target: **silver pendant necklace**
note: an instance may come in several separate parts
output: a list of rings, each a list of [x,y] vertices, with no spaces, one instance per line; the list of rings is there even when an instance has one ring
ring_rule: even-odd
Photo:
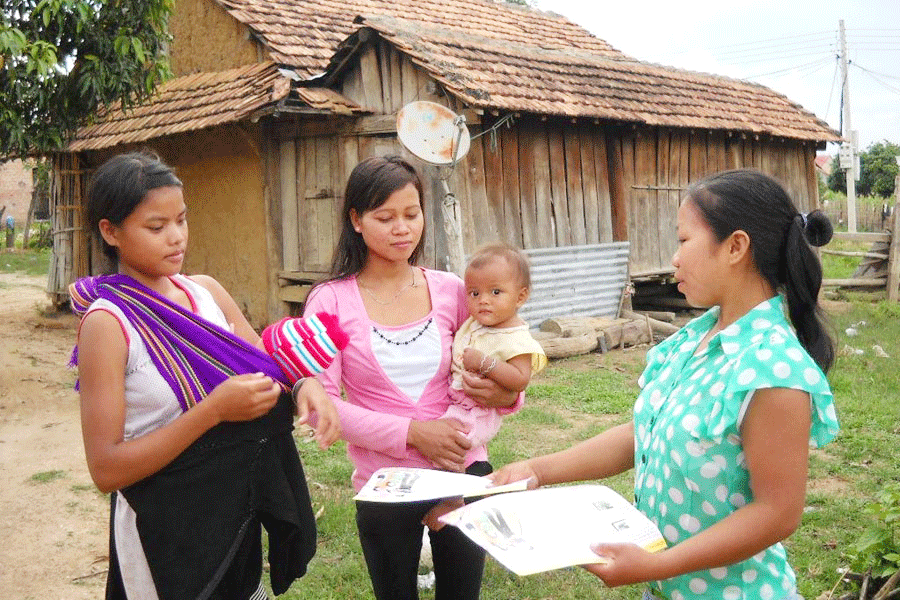
[[[415,269],[411,264],[410,266],[412,278],[410,282],[397,291],[391,299],[387,301],[383,301],[376,296],[368,287],[360,286],[376,303],[383,306],[387,306],[393,304],[403,292],[412,287],[417,287],[418,285],[415,280]]]

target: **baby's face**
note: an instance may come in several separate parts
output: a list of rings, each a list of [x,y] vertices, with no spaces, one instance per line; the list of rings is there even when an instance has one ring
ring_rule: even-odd
[[[467,296],[467,307],[470,315],[484,326],[497,327],[505,327],[517,315],[517,311],[527,298],[527,288],[522,287],[516,269],[503,258],[497,258],[477,267],[467,267],[464,280]]]

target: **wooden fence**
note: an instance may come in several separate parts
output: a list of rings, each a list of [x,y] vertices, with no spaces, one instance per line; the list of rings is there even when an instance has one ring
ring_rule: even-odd
[[[869,201],[863,202],[857,202],[856,210],[857,214],[857,230],[861,232],[881,232],[890,227],[893,211],[891,200],[887,200],[883,203],[877,203]],[[822,210],[836,226],[846,226],[848,222],[847,213],[847,198],[825,200],[822,204]]]
[[[886,296],[889,301],[900,301],[900,238],[897,234],[900,229],[900,176],[898,174],[895,187],[897,196],[891,211],[882,211],[890,214],[879,228],[882,232],[860,232],[856,233],[836,232],[834,238],[838,239],[871,243],[877,250],[854,252],[823,249],[824,253],[848,256],[858,256],[864,261],[886,261],[887,265],[885,276],[867,277],[858,277],[847,279],[825,279],[822,286],[835,287],[862,287],[886,290]],[[859,216],[867,212],[858,213],[858,229],[865,229]]]

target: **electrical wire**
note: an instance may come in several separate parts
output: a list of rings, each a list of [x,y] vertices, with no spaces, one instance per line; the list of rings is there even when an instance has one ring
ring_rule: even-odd
[[[748,76],[745,79],[753,79],[773,75],[779,74],[791,71],[799,71],[807,68],[818,67],[811,72],[817,72],[821,67],[821,66],[833,60],[833,56],[826,56],[828,57],[818,59],[804,64],[792,66],[774,71]]]
[[[835,85],[838,79],[839,67],[839,57],[835,57],[835,66],[834,73],[830,90],[824,118],[827,122],[828,116],[830,113],[830,108],[831,102],[834,96]]]
[[[858,68],[867,74],[873,79],[879,83],[886,88],[900,95],[900,89],[899,89],[888,84],[880,79],[867,69],[863,68],[855,64],[850,65]]]
[[[708,51],[720,57],[735,54],[755,55],[762,51],[770,51],[774,48],[786,47],[793,50],[799,45],[825,41],[834,41],[837,32],[831,32],[819,32],[781,37],[771,39],[708,47]],[[673,50],[670,55],[677,56],[684,55],[692,52],[694,48],[687,48],[682,50]],[[797,39],[812,36],[819,36],[818,40],[802,39]],[[785,44],[771,44],[770,42],[777,42],[786,40]],[[826,34],[826,37],[820,37]]]
[[[764,62],[782,62],[793,59],[814,58],[820,59],[826,56],[830,58],[837,51],[834,49],[825,49],[814,53],[807,52],[803,53],[783,54],[779,54],[775,56],[769,56],[746,60],[742,60],[733,58],[729,59],[721,59],[727,62],[739,63],[745,65],[749,65]]]
[[[803,50],[819,48],[825,45],[830,46],[835,44],[835,37],[829,37],[816,40],[806,40],[801,42],[788,44],[776,44],[760,46],[745,49],[720,52],[712,51],[715,55],[724,57],[737,56],[752,56],[782,52],[794,52],[799,50]]]
[[[868,71],[873,74],[891,79],[895,79],[900,80],[900,76],[890,75],[871,70],[861,66],[854,60],[854,65],[861,69]]]
[[[793,34],[789,36],[785,36],[765,39],[752,41],[742,42],[717,46],[713,46],[709,48],[712,51],[741,46],[767,44],[770,42],[786,40],[793,40],[799,38],[815,36],[820,36],[826,34],[833,36],[837,33],[837,30],[830,30],[828,31],[823,31],[800,34]]]

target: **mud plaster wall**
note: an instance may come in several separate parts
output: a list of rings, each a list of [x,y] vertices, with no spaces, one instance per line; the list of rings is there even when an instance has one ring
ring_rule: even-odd
[[[262,161],[255,150],[258,146],[257,131],[246,132],[234,127],[222,127],[163,140],[153,145],[175,169],[184,186],[185,201],[187,206],[190,238],[184,271],[189,274],[202,273],[214,277],[228,290],[252,325],[259,329],[270,321],[267,309],[270,276],[268,267],[267,220],[263,197],[263,180]]]
[[[173,36],[169,49],[170,64],[174,75],[179,76],[199,72],[220,71],[255,63],[262,60],[257,48],[257,44],[250,38],[249,29],[232,17],[214,0],[178,0],[177,10],[173,13],[170,22],[170,30]]]

